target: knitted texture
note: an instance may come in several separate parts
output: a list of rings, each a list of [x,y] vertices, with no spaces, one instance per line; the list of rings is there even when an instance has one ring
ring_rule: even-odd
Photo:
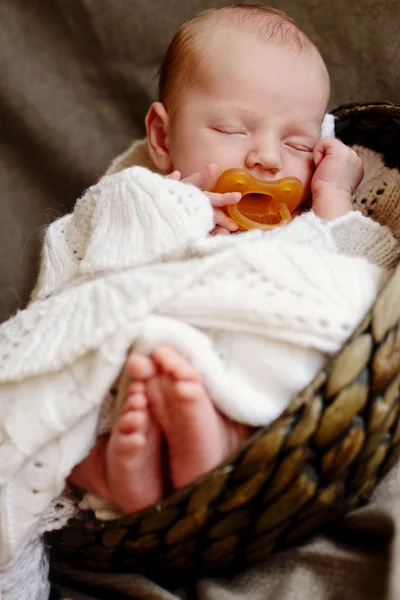
[[[390,227],[397,240],[400,240],[400,173],[398,169],[391,169],[386,166],[382,155],[378,154],[372,150],[359,146],[354,146],[354,149],[362,159],[365,173],[363,180],[355,193],[354,202],[355,206],[362,214]]]
[[[251,232],[236,236],[208,237],[212,223],[212,209],[206,196],[194,187],[161,177],[141,168],[131,168],[102,180],[82,197],[73,213],[48,228],[35,302],[0,328],[0,512],[2,523],[0,534],[0,565],[7,566],[43,530],[62,523],[70,512],[62,505],[59,518],[49,517],[49,507],[63,491],[65,479],[73,466],[82,460],[94,443],[102,400],[123,366],[127,350],[132,344],[145,353],[161,343],[169,342],[188,355],[202,374],[214,402],[231,417],[257,424],[270,422],[291,398],[286,388],[280,402],[268,393],[268,384],[253,386],[222,359],[217,345],[224,332],[287,344],[323,356],[336,352],[368,309],[398,256],[398,247],[389,230],[354,212],[332,222],[321,221],[312,212],[300,216],[284,229],[270,232]],[[366,235],[376,237],[374,247],[362,242]],[[345,226],[348,236],[339,235]]]
[[[123,170],[118,177],[105,176],[100,183],[91,187],[77,203],[73,214],[65,216],[50,227],[45,237],[41,270],[33,297],[43,298],[82,276],[110,269],[116,270],[132,266],[138,266],[182,256],[184,249],[200,236],[206,235],[213,227],[212,209],[204,194],[193,186],[182,186],[179,182],[156,175],[141,167]]]
[[[324,223],[311,212],[300,217],[279,232],[251,232],[237,236],[213,238],[200,233],[197,242],[185,248],[179,246],[180,229],[164,246],[164,255],[158,253],[154,263],[141,268],[143,257],[138,262],[138,254],[130,253],[131,269],[115,270],[115,255],[108,249],[114,242],[107,234],[111,227],[104,226],[103,244],[98,240],[99,255],[97,263],[91,255],[93,246],[88,244],[88,255],[77,256],[62,269],[48,280],[56,282],[52,290],[46,281],[36,289],[37,299],[52,293],[52,298],[34,302],[27,311],[21,311],[0,329],[3,356],[0,362],[0,381],[20,380],[25,377],[52,372],[71,364],[122,328],[138,332],[140,320],[151,314],[180,316],[188,323],[205,327],[236,328],[249,333],[260,333],[301,345],[312,344],[317,350],[335,352],[343,341],[343,330],[350,332],[355,323],[352,313],[355,302],[360,301],[359,311],[366,311],[385,275],[376,266],[356,256],[351,260],[338,252],[365,253],[370,261],[387,268],[393,266],[399,254],[398,246],[388,230],[354,212],[334,221]],[[346,228],[349,241],[347,245],[340,234],[341,228]],[[379,241],[372,247],[364,242],[373,236]],[[152,248],[152,235],[149,229],[146,243]],[[90,265],[90,277],[79,268]],[[121,232],[118,237],[122,246],[127,235]],[[163,263],[174,254],[182,259]],[[54,246],[52,256],[59,257],[58,245]],[[184,190],[192,187],[173,182]],[[63,252],[66,244],[63,237],[60,242]],[[61,265],[60,260],[51,260],[52,265]],[[128,261],[121,259],[119,263],[127,267]],[[47,265],[43,272],[49,273],[52,269]],[[126,177],[124,172],[113,177]],[[123,229],[127,222],[120,220]]]

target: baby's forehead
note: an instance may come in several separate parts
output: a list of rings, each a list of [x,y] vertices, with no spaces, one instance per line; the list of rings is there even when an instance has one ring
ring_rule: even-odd
[[[328,105],[330,88],[329,77],[322,59],[317,50],[312,48],[300,54],[293,54],[283,45],[261,42],[248,34],[242,32],[237,36],[229,37],[230,31],[222,33],[222,38],[218,34],[213,37],[204,35],[201,41],[201,46],[197,48],[198,56],[197,67],[192,70],[191,75],[193,87],[211,93],[216,90],[224,89],[228,98],[243,94],[243,90],[248,90],[250,97],[253,92],[254,98],[261,93],[269,97],[275,97],[278,101],[280,96],[295,96],[299,89],[312,105],[314,97],[324,99]]]
[[[272,44],[297,53],[312,49],[316,50],[315,46],[297,24],[285,15],[276,13],[272,10],[244,11],[231,8],[214,12],[210,11],[205,18],[191,23],[187,32],[197,48],[204,50],[209,47],[213,40],[235,37],[240,44],[240,34],[246,34],[264,44]]]
[[[207,12],[206,17],[194,20],[183,27],[176,41],[173,52],[169,54],[160,79],[160,98],[165,104],[173,115],[187,97],[203,88],[203,91],[219,80],[226,83],[231,76],[233,87],[240,84],[240,79],[245,79],[238,76],[238,65],[245,63],[250,76],[265,79],[273,69],[273,59],[279,62],[284,53],[295,64],[297,60],[308,61],[311,71],[316,72],[312,62],[318,64],[321,88],[325,84],[328,93],[322,95],[329,97],[329,78],[323,59],[314,45],[294,22],[279,15],[256,11],[258,16],[247,19],[242,17],[248,12],[238,11],[224,10]],[[269,48],[276,48],[282,55],[275,55],[272,59],[268,56]],[[261,65],[264,70],[254,71],[255,64]],[[291,70],[293,65],[289,64],[287,70]]]
[[[195,34],[190,49],[193,68],[192,75],[207,76],[209,70],[216,61],[227,60],[230,67],[234,69],[235,65],[232,59],[232,49],[236,56],[240,49],[252,44],[254,60],[256,61],[258,52],[261,54],[265,49],[274,49],[277,60],[284,57],[290,56],[294,67],[299,60],[319,75],[321,86],[329,86],[329,77],[327,69],[322,57],[315,45],[307,38],[307,43],[296,45],[293,39],[275,36],[271,40],[259,30],[255,30],[248,27],[239,27],[234,23],[214,18],[197,24]],[[264,15],[263,20],[276,19],[275,15]],[[305,35],[298,29],[298,35]]]

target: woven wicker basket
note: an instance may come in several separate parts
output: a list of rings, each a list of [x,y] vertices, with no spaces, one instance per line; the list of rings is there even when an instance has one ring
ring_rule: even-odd
[[[60,559],[87,569],[140,572],[168,586],[187,577],[234,573],[280,549],[294,544],[318,528],[366,501],[377,483],[400,456],[400,411],[399,394],[400,372],[400,266],[365,319],[339,354],[291,404],[289,408],[270,426],[257,432],[238,453],[205,477],[156,506],[134,515],[107,522],[98,521],[91,512],[83,512],[61,531],[49,536],[55,565]],[[365,105],[346,105],[335,110],[337,136],[349,145],[360,144],[383,154],[387,167],[400,167],[400,107],[385,102]]]

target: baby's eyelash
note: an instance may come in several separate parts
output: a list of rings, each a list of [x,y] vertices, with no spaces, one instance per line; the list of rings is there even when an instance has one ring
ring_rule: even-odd
[[[243,130],[231,130],[222,128],[214,127],[212,129],[217,132],[228,135],[232,135],[237,134],[245,135],[247,133]]]
[[[301,152],[306,152],[310,153],[314,150],[310,147],[299,144],[291,143],[287,142],[286,145],[292,148]]]

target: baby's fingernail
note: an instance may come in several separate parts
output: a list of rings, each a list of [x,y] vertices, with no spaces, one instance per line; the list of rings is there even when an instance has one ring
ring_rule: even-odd
[[[243,195],[239,192],[226,192],[224,195],[224,201],[226,201],[226,205],[234,204],[238,203],[241,199]]]

